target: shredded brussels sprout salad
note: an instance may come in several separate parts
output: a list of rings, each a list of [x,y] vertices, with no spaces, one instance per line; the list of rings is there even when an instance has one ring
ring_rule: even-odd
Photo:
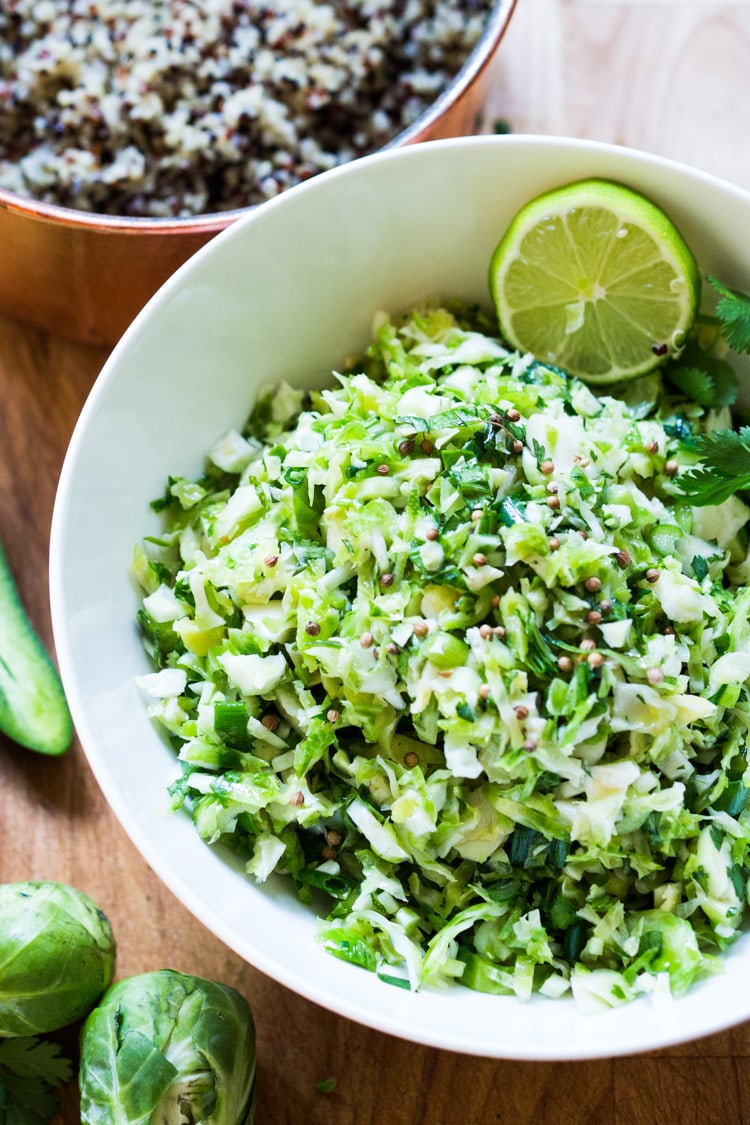
[[[750,829],[746,748],[750,723],[749,507],[726,488],[719,503],[695,503],[682,481],[700,479],[700,447],[728,429],[736,385],[724,361],[704,354],[707,375],[696,383],[696,357],[713,329],[698,325],[688,358],[609,393],[593,393],[583,382],[504,346],[482,311],[447,304],[377,319],[367,355],[317,393],[277,385],[258,399],[244,429],[228,433],[210,450],[201,479],[170,478],[160,500],[165,529],[136,547],[134,568],[144,593],[139,621],[156,670],[139,678],[153,716],[177,749],[183,772],[172,788],[173,806],[188,808],[201,839],[236,849],[257,881],[282,872],[321,916],[319,939],[329,952],[409,989],[454,982],[491,993],[558,997],[570,991],[582,1005],[615,1005],[667,984],[675,995],[722,965],[719,955],[737,936],[746,911]]]

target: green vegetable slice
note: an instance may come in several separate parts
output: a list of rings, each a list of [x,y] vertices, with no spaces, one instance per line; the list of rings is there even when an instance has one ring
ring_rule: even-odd
[[[63,754],[71,743],[73,732],[71,717],[59,675],[32,626],[22,605],[4,550],[0,545],[0,729],[11,739],[24,747],[52,756]]]
[[[490,285],[502,333],[514,346],[532,353],[541,361],[553,363],[591,383],[606,384],[640,376],[680,353],[698,308],[701,278],[691,250],[669,217],[651,201],[626,186],[601,179],[586,179],[548,191],[522,206],[494,252],[490,268]]]

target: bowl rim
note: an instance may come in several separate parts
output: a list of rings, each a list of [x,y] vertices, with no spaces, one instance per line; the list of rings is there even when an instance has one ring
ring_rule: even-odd
[[[91,212],[40,200],[0,187],[0,209],[34,221],[110,234],[147,235],[170,234],[190,235],[215,233],[256,209],[261,203],[249,204],[243,207],[172,218],[107,215],[100,212]],[[510,21],[518,0],[493,0],[486,25],[462,65],[433,102],[428,105],[415,121],[367,156],[418,142],[440,118],[480,77],[490,64]]]
[[[162,860],[114,784],[100,758],[93,759],[87,747],[92,739],[87,716],[75,682],[75,693],[70,702],[83,754],[114,815],[142,857],[168,889],[208,930],[243,960],[306,999],[371,1029],[426,1046],[478,1057],[532,1061],[580,1061],[631,1055],[674,1046],[728,1029],[749,1018],[750,1006],[737,995],[725,1009],[712,1004],[710,1018],[701,1017],[699,1030],[688,1020],[665,1030],[658,1018],[640,1029],[638,1044],[619,1044],[614,1048],[608,1038],[588,1042],[584,1051],[574,1038],[554,1045],[538,1044],[532,1051],[525,1042],[517,1046],[505,1039],[498,1050],[489,1049],[486,1039],[468,1032],[458,1041],[448,1042],[440,1030],[423,1025],[419,1036],[399,1029],[399,1007],[416,994],[401,993],[390,1014],[375,1013],[359,998],[356,986],[335,995],[330,985],[308,978],[294,966],[280,961],[254,948],[252,957],[238,947],[238,938],[231,926],[218,919],[185,879],[184,873],[173,870],[168,860]],[[427,150],[441,148],[459,153],[461,149],[481,145],[564,150],[624,159],[634,158],[639,165],[688,176],[730,194],[750,207],[750,191],[701,169],[651,152],[583,138],[528,134],[524,135],[459,137],[424,142],[407,153],[402,149],[384,150],[315,177],[245,215],[242,223],[224,231],[182,265],[151,299],[129,327],[97,376],[74,428],[59,480],[51,524],[49,581],[53,634],[64,682],[72,670],[70,628],[65,622],[62,568],[55,564],[63,554],[70,479],[86,427],[119,363],[121,353],[139,338],[142,322],[181,285],[193,262],[216,253],[225,241],[239,236],[241,229],[256,222],[261,213],[286,204],[292,193],[324,190],[325,179],[363,174],[362,165],[417,158]],[[552,1003],[542,997],[532,997],[531,1004]],[[493,997],[498,1006],[508,998]],[[697,983],[691,991],[703,988]]]

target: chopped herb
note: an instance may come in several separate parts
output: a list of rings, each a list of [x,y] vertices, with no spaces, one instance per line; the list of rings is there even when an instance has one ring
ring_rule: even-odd
[[[708,563],[706,558],[701,555],[693,556],[692,563],[692,567],[694,575],[699,582],[702,582],[708,574]]]
[[[397,425],[406,426],[416,433],[437,432],[448,429],[476,426],[485,424],[491,412],[488,407],[480,406],[466,406],[462,405],[447,411],[437,413],[427,418],[408,416],[399,417],[395,419]]]

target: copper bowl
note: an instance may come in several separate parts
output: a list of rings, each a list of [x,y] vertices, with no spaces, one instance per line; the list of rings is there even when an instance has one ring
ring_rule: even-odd
[[[247,208],[176,219],[123,218],[86,212],[36,201],[0,188],[0,311],[76,341],[94,345],[112,346],[142,307],[174,270],[216,234],[247,212]],[[514,10],[516,0],[496,0],[484,31],[457,74],[438,97],[409,128],[397,135],[385,148],[399,147],[423,141],[471,134],[479,129],[490,65]]]

